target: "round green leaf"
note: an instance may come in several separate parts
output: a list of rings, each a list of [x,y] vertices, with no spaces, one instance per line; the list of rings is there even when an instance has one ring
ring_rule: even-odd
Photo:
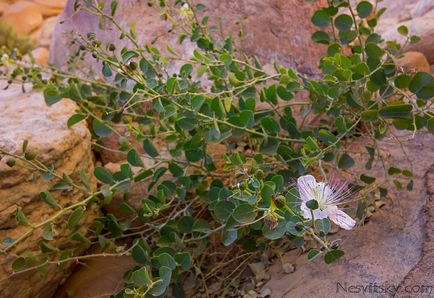
[[[330,24],[331,20],[331,19],[326,9],[320,9],[315,12],[311,20],[313,24],[319,27],[325,27]]]
[[[329,44],[330,40],[330,38],[328,34],[326,32],[322,31],[316,31],[316,32],[312,34],[312,40],[315,42],[323,44]]]
[[[113,182],[113,177],[109,171],[102,167],[96,167],[94,171],[94,176],[99,180],[104,183],[108,184],[112,184]]]
[[[434,97],[434,78],[429,73],[423,72],[418,72],[413,78],[411,82],[409,87],[410,91],[417,95],[419,98],[428,100]]]
[[[234,213],[233,211],[232,217],[238,222],[242,224],[246,224],[251,222],[255,220],[257,214],[255,209],[252,205],[245,203],[244,203],[235,208]]]
[[[350,16],[346,14],[343,14],[336,17],[335,22],[335,26],[341,31],[346,32],[350,30],[353,25],[353,20]]]
[[[214,208],[214,213],[217,219],[218,220],[222,222],[227,220],[232,213],[235,207],[233,203],[225,201],[218,201]]]
[[[326,253],[324,257],[325,262],[328,264],[329,264],[337,260],[344,255],[344,252],[341,250],[339,250],[335,249],[337,250],[332,250]]]
[[[362,1],[357,5],[356,9],[360,18],[364,18],[368,17],[371,13],[373,9],[373,5],[370,2],[366,1]]]
[[[347,169],[353,167],[355,163],[354,159],[352,158],[347,154],[343,154],[339,160],[338,163],[338,167],[342,169]]]

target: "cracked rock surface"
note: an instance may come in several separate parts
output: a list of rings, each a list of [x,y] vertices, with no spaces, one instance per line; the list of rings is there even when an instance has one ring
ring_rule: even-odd
[[[433,198],[434,188],[434,136],[423,130],[412,137],[412,132],[395,132],[402,141],[404,152],[398,142],[390,135],[380,142],[379,145],[387,167],[393,165],[403,168],[410,168],[409,160],[413,163],[414,190],[410,192],[404,191],[396,192],[390,196],[386,206],[375,213],[366,224],[351,231],[340,231],[335,236],[342,239],[341,245],[346,254],[337,262],[327,265],[319,258],[308,262],[306,254],[300,255],[298,251],[291,251],[284,255],[282,262],[295,263],[297,270],[289,276],[284,273],[279,263],[270,268],[271,279],[264,287],[270,288],[274,297],[350,297],[429,297],[434,297],[434,288],[430,294],[415,288],[413,293],[406,293],[404,286],[409,285],[434,285],[434,252],[433,248],[434,218]],[[358,161],[359,169],[350,169],[353,174],[364,172],[363,165],[367,158],[363,149],[368,140],[354,140],[350,146],[356,153],[351,155]],[[377,160],[368,174],[377,177],[377,181],[386,179],[385,171],[381,162]],[[346,292],[343,288],[360,285],[371,287],[371,291],[352,293]],[[389,286],[386,290],[373,292],[374,283],[380,286]],[[390,286],[402,286],[395,292]]]

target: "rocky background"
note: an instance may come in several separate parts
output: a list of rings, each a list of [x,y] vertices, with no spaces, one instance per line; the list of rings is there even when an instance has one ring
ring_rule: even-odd
[[[405,156],[410,156],[414,166],[415,186],[413,192],[392,195],[386,203],[379,205],[375,216],[362,227],[350,233],[339,232],[337,237],[342,238],[347,255],[336,264],[326,266],[320,261],[308,262],[305,255],[298,255],[298,251],[282,252],[281,261],[266,269],[267,261],[250,265],[248,270],[259,281],[244,288],[245,297],[348,297],[346,293],[336,293],[336,282],[366,285],[370,283],[400,285],[434,285],[434,218],[434,188],[434,139],[431,134],[422,132],[413,137],[411,133],[396,132],[404,141],[404,153],[392,134],[381,143],[383,157],[404,167],[410,166]],[[274,60],[312,76],[318,75],[317,64],[324,51],[324,47],[311,42],[310,37],[314,29],[310,22],[312,12],[326,1],[282,0],[203,0],[211,19],[225,24],[224,29],[235,34],[239,28],[236,22],[243,24],[244,36],[238,40],[243,52],[258,56],[264,61],[270,62]],[[63,101],[51,107],[46,107],[40,93],[33,91],[25,94],[17,87],[0,93],[0,147],[19,153],[22,141],[28,138],[32,150],[39,154],[44,160],[73,175],[82,167],[92,171],[94,163],[89,131],[83,123],[70,129],[66,128],[66,120],[75,108],[73,103]],[[118,48],[123,47],[116,39],[116,30],[110,26],[104,31],[99,30],[96,19],[85,13],[74,14],[72,10],[73,0],[0,0],[1,22],[11,25],[17,35],[28,38],[33,46],[32,54],[40,64],[51,63],[62,68],[73,49],[71,42],[71,32],[94,32],[105,42],[114,41]],[[10,274],[10,259],[0,255],[0,288],[4,291],[0,297],[49,297],[54,294],[58,285],[63,284],[57,291],[56,297],[93,297],[110,293],[121,287],[123,273],[133,265],[127,257],[95,259],[78,268],[70,277],[71,271],[49,275],[43,279],[36,274],[25,274],[11,280],[4,279]],[[388,8],[377,28],[388,39],[402,41],[396,29],[400,24],[408,25],[410,33],[419,35],[423,40],[408,50],[398,63],[407,70],[434,72],[434,0],[384,0],[379,5]],[[17,206],[34,210],[29,219],[37,221],[42,216],[47,216],[36,194],[47,186],[42,179],[33,182],[30,171],[6,168],[3,160],[0,164],[0,239],[7,235],[19,235],[20,228],[11,223]],[[135,21],[141,43],[154,43],[159,47],[169,43],[187,56],[191,51],[191,45],[176,46],[176,37],[168,33],[170,25],[160,20],[158,10],[148,6],[145,0],[121,0],[117,15],[119,22],[125,26]],[[125,158],[106,151],[101,154],[105,167],[114,167]],[[380,295],[377,297],[434,297],[434,292],[411,296],[401,293]],[[69,193],[58,198],[61,203],[73,202],[82,199],[77,194]],[[363,139],[352,145],[362,164],[366,156],[359,150],[365,145]],[[88,56],[87,64],[100,75],[100,67]],[[117,149],[116,140],[107,139],[104,146]],[[384,171],[377,161],[375,176],[382,177]],[[35,249],[39,243],[31,243]]]

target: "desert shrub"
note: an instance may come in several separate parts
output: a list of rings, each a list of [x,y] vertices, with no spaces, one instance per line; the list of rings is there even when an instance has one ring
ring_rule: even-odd
[[[124,29],[115,20],[116,0],[108,11],[96,0],[75,7],[99,16],[101,28],[111,21],[120,31],[119,39],[129,39],[133,47],[116,50],[113,44],[103,45],[94,34],[75,37],[80,50],[71,59],[71,66],[89,52],[100,64],[104,81],[58,70],[25,65],[17,59],[4,57],[3,61],[16,67],[10,74],[9,81],[26,81],[43,90],[47,105],[52,105],[65,98],[75,100],[78,110],[68,121],[68,127],[86,120],[92,131],[95,149],[105,149],[100,139],[115,135],[126,158],[119,171],[114,173],[98,165],[93,173],[81,172],[81,179],[74,179],[49,165],[42,165],[24,144],[22,156],[2,150],[2,154],[34,166],[44,178],[54,181],[52,188],[41,194],[41,198],[57,211],[47,222],[29,224],[24,213],[18,208],[17,219],[20,224],[29,225],[29,232],[12,241],[1,250],[6,254],[37,229],[66,224],[57,220],[60,215],[67,215],[71,238],[84,246],[99,245],[101,252],[132,256],[138,265],[125,274],[125,287],[116,297],[162,296],[171,287],[174,296],[182,297],[186,280],[195,281],[199,287],[215,280],[215,270],[223,270],[229,259],[215,257],[212,252],[229,251],[225,247],[236,247],[229,255],[235,260],[249,260],[263,252],[275,241],[286,242],[290,248],[301,248],[310,260],[321,256],[328,264],[345,255],[339,243],[327,238],[332,223],[351,230],[356,221],[363,224],[372,191],[387,195],[387,185],[378,185],[370,170],[374,158],[381,158],[376,144],[392,127],[414,131],[424,128],[434,132],[434,119],[430,107],[434,93],[434,78],[428,73],[405,74],[394,63],[404,47],[394,42],[384,42],[374,29],[383,10],[376,12],[370,2],[362,1],[352,8],[347,1],[334,0],[314,14],[312,21],[320,30],[312,34],[313,41],[327,45],[327,53],[320,61],[321,79],[311,79],[291,69],[274,63],[274,71],[268,73],[256,57],[241,57],[231,37],[215,39],[207,24],[209,19],[201,13],[203,5],[180,1],[170,5],[160,0],[163,17],[172,20],[181,42],[188,40],[197,46],[192,57],[186,59],[169,46],[165,55],[156,47],[139,45],[134,28]],[[81,259],[71,251],[65,255],[50,238],[41,239],[41,255],[27,254],[16,257],[13,267],[17,272]],[[118,207],[132,215],[125,219],[109,214],[95,220],[94,226],[85,233],[80,232],[80,221],[90,204],[108,205],[115,195],[124,192],[127,199]],[[361,135],[373,141],[365,147],[369,158],[365,172],[357,177],[351,170],[356,163],[345,145]],[[86,199],[71,206],[58,206],[53,194],[77,187],[87,195]],[[412,189],[412,171],[388,165],[388,173],[394,177],[400,176],[406,179],[393,179],[393,187]],[[128,190],[133,184],[145,182],[148,190],[137,209],[128,204]],[[217,166],[211,152],[214,143],[224,147],[223,166]],[[402,27],[398,30],[411,44],[419,40]],[[168,70],[174,61],[184,61],[182,67],[172,76]],[[89,186],[89,174],[100,180],[97,191]],[[221,283],[230,283],[238,269],[236,265]],[[119,124],[126,126],[135,143],[119,130]],[[341,183],[331,176],[334,172],[350,181]],[[130,226],[133,219],[142,221],[139,228]],[[145,164],[143,157],[151,158],[152,164]],[[155,143],[164,143],[159,149]]]

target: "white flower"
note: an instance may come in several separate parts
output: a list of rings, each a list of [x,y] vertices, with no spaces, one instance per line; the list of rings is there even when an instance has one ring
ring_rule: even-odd
[[[342,228],[348,230],[352,229],[355,225],[356,221],[353,219],[343,211],[339,209],[337,205],[343,201],[349,194],[346,183],[341,184],[337,180],[330,185],[322,182],[318,183],[314,177],[310,175],[306,175],[298,178],[297,183],[297,187],[302,201],[301,206],[301,210],[304,212],[303,217],[307,219],[312,219],[312,211],[313,213],[314,219],[323,219],[328,217],[330,220]],[[307,207],[305,203],[311,200],[315,200],[318,202],[319,208],[312,210]]]

